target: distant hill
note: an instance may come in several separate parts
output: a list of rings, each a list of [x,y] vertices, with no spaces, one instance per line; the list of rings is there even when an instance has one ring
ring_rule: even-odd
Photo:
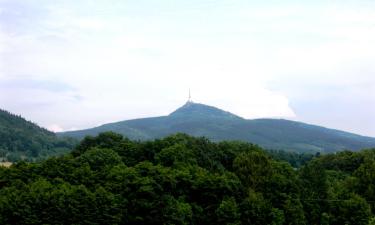
[[[76,142],[70,138],[62,138],[58,137],[53,133],[45,129],[40,127],[34,123],[28,121],[21,117],[4,110],[0,110],[0,161],[17,161],[21,159],[32,160],[40,159],[49,156],[67,152],[73,147]]]
[[[59,136],[79,138],[80,139],[88,135],[96,135],[101,132],[110,131],[116,132],[124,135],[131,139],[140,140],[149,140],[157,138],[161,138],[179,132],[186,133],[193,136],[204,136],[214,141],[231,140],[238,140],[250,142],[257,144],[265,148],[270,149],[304,152],[334,152],[346,149],[355,150],[366,148],[375,147],[375,138],[367,137],[341,131],[298,122],[280,119],[260,119],[248,120],[233,114],[211,106],[190,102],[187,103],[167,116],[140,119],[130,120],[107,124],[90,129],[60,133]]]

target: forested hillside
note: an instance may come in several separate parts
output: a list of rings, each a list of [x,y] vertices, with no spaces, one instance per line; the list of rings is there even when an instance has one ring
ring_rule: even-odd
[[[107,124],[91,129],[59,133],[58,135],[82,139],[87,135],[96,135],[102,132],[111,131],[122,134],[127,137],[133,140],[151,140],[157,138],[162,138],[179,132],[188,134],[197,137],[204,136],[213,141],[234,140],[244,141],[257,144],[267,149],[285,150],[289,151],[314,153],[318,152],[327,153],[345,150],[357,150],[375,147],[375,138],[366,137],[346,132],[289,120],[275,119],[260,119],[248,120],[214,107],[198,103],[188,102],[169,115],[160,117],[137,119]]]
[[[0,110],[0,161],[17,161],[22,159],[27,160],[33,160],[45,158],[53,155],[65,153],[69,151],[73,147],[76,142],[72,139],[68,138],[59,138],[53,133],[33,123],[28,121],[21,117],[10,113],[4,110]]]
[[[214,143],[206,139],[179,134],[157,140],[144,142],[132,141],[114,133],[103,133],[96,137],[86,137],[71,153],[64,156],[54,157],[39,163],[20,162],[8,168],[0,168],[0,224],[203,224],[253,224],[260,225],[271,224],[316,225],[320,224],[341,225],[374,225],[375,187],[375,149],[356,152],[344,152],[316,157],[312,160],[298,159],[303,161],[304,165],[297,169],[282,160],[294,158],[276,152],[268,153],[255,145],[239,142],[224,142]]]

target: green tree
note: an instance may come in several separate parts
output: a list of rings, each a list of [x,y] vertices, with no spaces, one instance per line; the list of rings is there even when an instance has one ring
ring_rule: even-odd
[[[278,210],[272,207],[272,205],[265,199],[261,193],[254,192],[253,190],[249,189],[247,197],[242,201],[240,205],[241,219],[242,224],[252,224],[256,225],[273,224],[282,224],[284,220],[282,213]]]
[[[240,219],[241,213],[240,215],[238,204],[237,206],[236,200],[232,197],[225,197],[220,204],[216,211],[216,215],[218,219],[217,219],[219,224],[237,225],[241,224]]]
[[[169,167],[177,164],[180,163],[193,165],[197,164],[197,162],[194,155],[192,151],[188,149],[184,146],[180,144],[175,144],[175,145],[162,149],[155,157],[157,162],[165,166]]]
[[[77,159],[82,164],[86,163],[90,166],[92,170],[96,171],[100,171],[104,169],[105,168],[110,168],[117,165],[122,163],[121,157],[114,151],[110,149],[91,148],[93,149],[88,150]]]
[[[236,174],[240,179],[243,183],[245,185],[257,191],[262,189],[269,178],[272,174],[272,168],[270,160],[264,153],[257,151],[252,151],[250,152],[242,153],[236,157],[233,163],[233,167]]]
[[[322,166],[316,161],[312,161],[300,170],[299,179],[301,187],[301,197],[303,201],[303,205],[307,222],[312,225],[316,225],[321,224],[321,218],[323,213],[327,212],[328,189],[327,176],[326,172]]]

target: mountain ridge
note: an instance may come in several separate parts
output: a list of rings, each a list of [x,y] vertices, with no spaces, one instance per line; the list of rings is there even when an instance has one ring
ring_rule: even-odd
[[[304,123],[296,121],[281,119],[245,119],[236,115],[218,108],[199,103],[189,101],[185,104],[166,116],[153,117],[138,119],[127,120],[105,124],[97,127],[83,130],[58,133],[59,136],[64,136],[73,137],[81,139],[87,135],[96,135],[101,132],[110,131],[116,132],[135,140],[150,140],[167,136],[176,133],[186,133],[193,136],[204,136],[214,141],[233,140],[251,142],[265,148],[301,152],[334,152],[342,150],[358,150],[364,148],[375,147],[375,138],[363,136],[347,132]]]
[[[67,152],[73,147],[76,142],[70,139],[65,139],[57,137],[56,134],[32,122],[27,120],[20,116],[11,113],[0,108],[0,161],[17,161],[23,159],[31,160],[30,161],[47,157],[47,156],[56,155]]]

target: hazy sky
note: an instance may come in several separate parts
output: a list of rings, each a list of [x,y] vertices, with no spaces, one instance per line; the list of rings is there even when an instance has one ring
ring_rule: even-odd
[[[24,0],[0,0],[0,106],[55,131],[86,128],[109,122],[142,117],[166,115],[187,101],[189,87],[194,101],[216,106],[247,118],[271,117],[296,120],[354,132],[365,135],[375,136],[375,0],[277,1],[221,0]]]

